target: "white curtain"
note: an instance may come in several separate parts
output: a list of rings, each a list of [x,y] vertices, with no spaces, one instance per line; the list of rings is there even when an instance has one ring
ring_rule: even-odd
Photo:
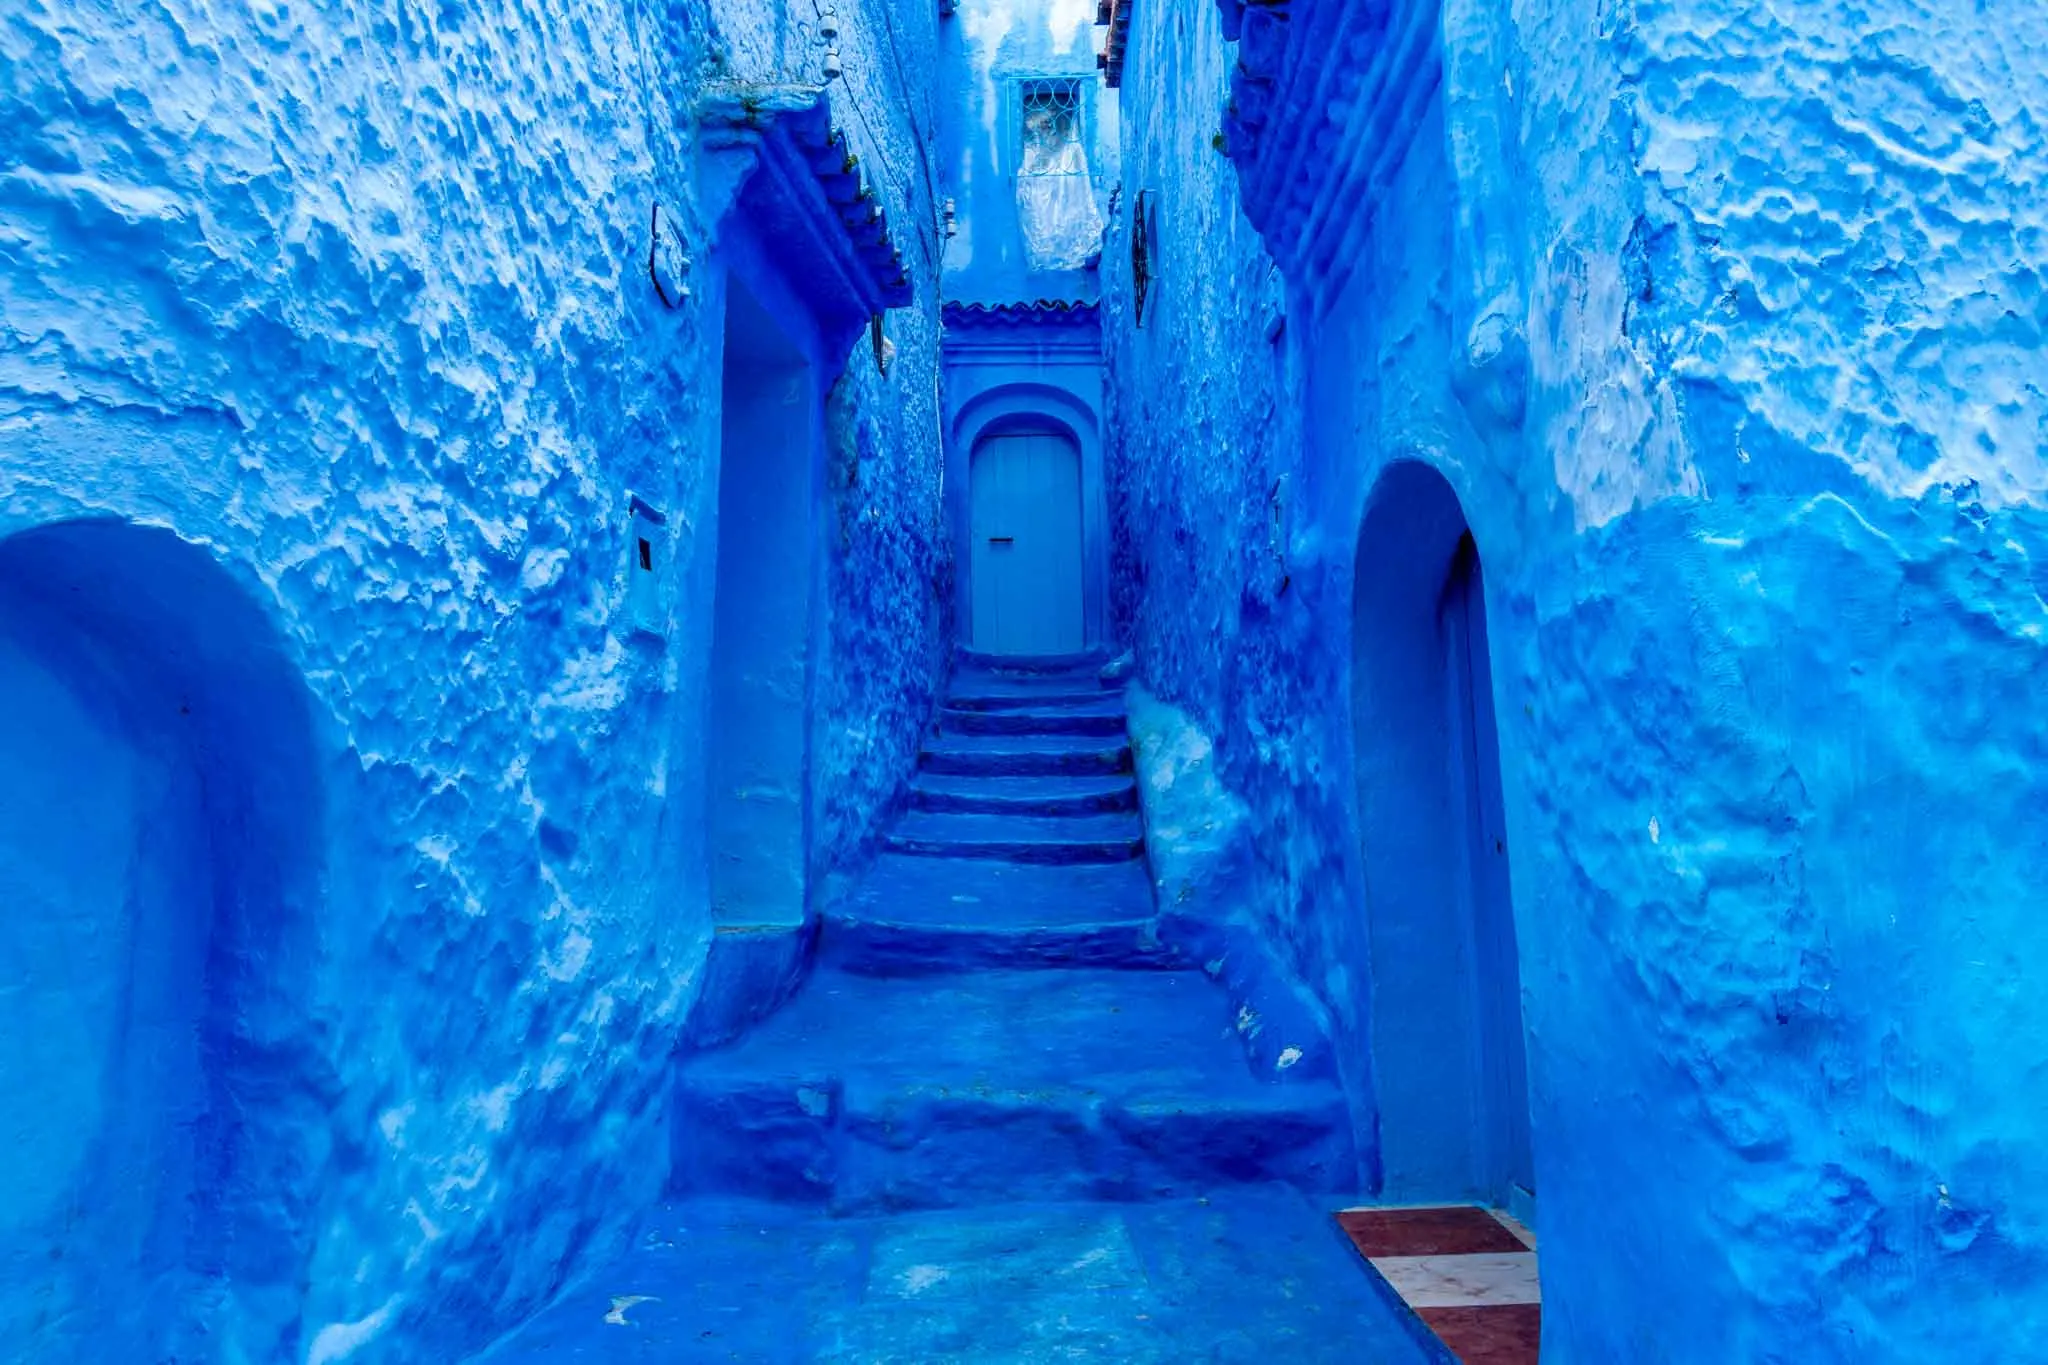
[[[1099,255],[1104,222],[1097,203],[1081,137],[1081,121],[1075,105],[1029,98],[1024,109],[1023,144],[1017,194],[1021,226],[1029,267],[1035,270],[1082,269]]]

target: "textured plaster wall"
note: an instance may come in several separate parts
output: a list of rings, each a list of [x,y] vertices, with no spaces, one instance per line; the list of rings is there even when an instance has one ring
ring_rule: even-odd
[[[257,773],[254,814],[208,805],[213,837],[262,846],[271,812],[303,813],[310,826],[288,895],[216,851],[212,871],[290,935],[248,937],[231,916],[190,930],[233,968],[262,1034],[211,1061],[249,1146],[216,1198],[275,1236],[227,1282],[194,1288],[183,1271],[221,1268],[213,1253],[164,1247],[115,1274],[116,1248],[83,1246],[69,1269],[23,1224],[8,1224],[0,1349],[23,1357],[448,1361],[537,1304],[588,1256],[617,1241],[664,1180],[666,1063],[696,991],[710,926],[702,867],[703,557],[693,552],[715,515],[719,320],[710,287],[671,312],[646,278],[650,205],[675,208],[701,268],[717,225],[696,218],[690,100],[705,77],[816,79],[807,3],[300,9],[28,3],[0,24],[0,532],[109,516],[176,531],[210,596],[149,591],[173,562],[120,535],[0,559],[9,595],[111,601],[100,637],[130,640],[123,676],[184,680],[220,714],[259,713],[232,660],[256,652],[308,695],[303,755],[251,720],[205,729],[194,764],[210,783],[223,751]],[[933,19],[909,8],[843,4],[841,115],[905,247],[919,302],[890,321],[896,363],[886,379],[859,348],[828,399],[830,468],[813,753],[814,855],[826,863],[854,851],[913,751],[946,631],[935,386],[935,245],[924,151]],[[635,635],[626,618],[628,492],[664,511],[664,637]],[[206,1329],[160,1319],[116,1340],[85,1289],[184,1302]],[[114,1071],[65,1054],[54,1029],[8,1063],[41,1085],[95,1086]],[[84,838],[7,852],[11,862],[72,876],[93,857]],[[114,1085],[77,1101],[149,1116],[170,1094]],[[118,732],[138,781],[185,780],[146,754],[146,726]],[[31,982],[66,1019],[99,1008],[44,975]],[[95,912],[108,936],[135,932],[118,901]],[[113,1187],[77,1183],[61,1197],[89,1209]]]
[[[1555,1066],[1576,1070],[1615,1024],[1647,1040],[1594,1092],[1558,1103],[1541,1154],[1573,1189],[1598,1178],[1643,1187],[1631,1242],[1665,1229],[1656,1280],[1698,1311],[1605,1321],[1593,1301],[1628,1272],[1588,1253],[1559,1283],[1578,1300],[1562,1336],[1588,1355],[1654,1347],[1688,1359],[1906,1360],[1982,1358],[2040,1330],[2044,1216],[2037,1064],[2017,1040],[2044,1036],[2039,918],[2030,909],[2042,871],[2042,723],[2027,682],[2041,667],[2042,243],[2040,111],[2048,97],[2048,19],[2031,10],[2002,14],[1994,34],[1973,6],[1889,3],[1800,10],[1650,6],[1596,58],[1607,80],[1566,79],[1569,15],[1539,10],[1521,35],[1537,100],[1529,114],[1534,240],[1556,244],[1534,261],[1532,426],[1579,571],[1562,582],[1531,574],[1529,684],[1555,696],[1607,697],[1604,746],[1539,699],[1528,726],[1530,843],[1558,846],[1554,868],[1525,890],[1539,974],[1583,983],[1532,1002]],[[1571,1246],[1613,1237],[1614,1219],[1566,1204],[1552,1221]],[[1659,1150],[1612,1141],[1616,1114],[1655,1115]],[[1677,1165],[1723,1195],[1701,1205],[1661,1176]],[[1607,196],[1564,192],[1595,164],[1616,176]]]
[[[1162,886],[1163,898],[1202,901],[1210,913],[1240,916],[1284,965],[1280,973],[1313,990],[1352,1045],[1338,1049],[1355,1082],[1363,1130],[1370,1130],[1358,1009],[1361,932],[1343,897],[1348,858],[1341,755],[1342,675],[1287,542],[1298,528],[1275,525],[1275,503],[1302,509],[1302,409],[1288,397],[1302,381],[1280,283],[1260,240],[1236,206],[1234,170],[1215,145],[1232,52],[1222,41],[1214,7],[1140,5],[1133,19],[1122,98],[1124,193],[1105,251],[1103,324],[1108,368],[1113,617],[1135,649],[1142,678],[1217,741],[1214,762],[1249,810],[1247,851],[1222,886]],[[1140,325],[1132,295],[1131,210],[1144,190],[1157,196],[1150,287]]]
[[[1353,553],[1365,499],[1391,461],[1423,460],[1455,488],[1483,555],[1529,1049],[1548,1360],[1911,1362],[1992,1358],[2039,1333],[2045,1252],[2038,1039],[2048,1035],[2035,890],[2043,874],[2043,725],[2029,685],[2041,668],[2043,340],[2040,110],[2048,105],[2048,21],[2031,11],[1900,0],[1875,5],[1639,4],[1598,17],[1580,0],[1513,5],[1504,71],[1483,73],[1508,108],[1508,164],[1461,161],[1478,108],[1462,82],[1426,116],[1349,284],[1319,321],[1290,315],[1278,382],[1254,344],[1259,251],[1234,213],[1231,176],[1201,156],[1224,52],[1204,11],[1140,5],[1123,99],[1128,184],[1150,175],[1164,193],[1158,311],[1130,330],[1125,273],[1106,276],[1124,601],[1146,679],[1214,732],[1225,781],[1248,805],[1261,851],[1253,896],[1272,944],[1329,1006],[1366,1122],[1394,1122],[1369,1071],[1371,982],[1403,970],[1362,941],[1377,908],[1358,870],[1357,783],[1373,782],[1377,737],[1348,734]],[[1528,345],[1528,406],[1460,403],[1466,318],[1482,310],[1455,231],[1461,208],[1486,202],[1510,236],[1481,239],[1527,287],[1505,330]],[[1288,594],[1265,607],[1255,556],[1266,485],[1299,459]],[[1481,42],[1478,6],[1446,7],[1452,63]]]
[[[828,493],[825,652],[815,699],[813,753],[821,778],[814,837],[826,865],[844,864],[869,844],[880,812],[894,800],[915,763],[922,730],[932,714],[952,639],[954,562],[946,522],[938,385],[939,343],[936,312],[927,294],[916,309],[897,310],[888,323],[895,356],[886,377],[861,353],[827,398]]]
[[[1116,184],[1119,146],[1116,99],[1097,79],[1097,52],[1101,39],[1093,0],[961,0],[952,16],[941,21],[939,154],[944,190],[955,201],[957,234],[946,246],[946,294],[949,299],[970,302],[1094,299],[1098,286],[1093,272],[1032,270],[1020,225],[1016,182],[1021,143],[1014,97],[1019,77],[1068,76],[1080,81],[1087,158],[1098,210],[1105,212],[1111,188]]]

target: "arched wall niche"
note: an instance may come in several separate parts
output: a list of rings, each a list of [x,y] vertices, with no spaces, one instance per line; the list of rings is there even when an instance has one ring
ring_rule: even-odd
[[[1371,1031],[1385,1197],[1396,1201],[1479,1200],[1532,1213],[1526,1064],[1486,617],[1484,552],[1449,481],[1429,464],[1406,459],[1387,466],[1364,502],[1353,580],[1352,713],[1356,798],[1372,976]]]
[[[38,1359],[160,1359],[180,1355],[184,1330],[209,1331],[209,1355],[231,1339],[283,1357],[295,1349],[310,1208],[332,1096],[311,1010],[321,897],[323,812],[306,687],[265,610],[211,554],[167,530],[107,518],[37,525],[0,539],[0,938],[13,989],[0,999],[0,1084],[21,1119],[0,1177],[0,1353]],[[232,1292],[232,1321],[207,1321]]]
[[[996,384],[973,394],[958,406],[949,425],[948,498],[954,510],[955,612],[961,639],[970,639],[973,614],[973,551],[970,506],[974,455],[986,439],[1004,434],[1047,432],[1070,440],[1080,455],[1084,632],[1088,646],[1106,644],[1107,514],[1100,418],[1096,408],[1072,390],[1040,381],[1028,380]]]

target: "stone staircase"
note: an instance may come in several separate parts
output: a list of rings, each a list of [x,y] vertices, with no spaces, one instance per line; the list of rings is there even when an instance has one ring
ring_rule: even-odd
[[[1254,1076],[1222,990],[1158,939],[1121,698],[1099,682],[1100,659],[992,660],[967,657],[957,672],[902,811],[869,870],[827,908],[814,972],[790,1003],[733,1045],[689,1058],[676,1082],[674,1193],[757,1197],[855,1215],[1019,1201],[1175,1199],[1275,1179],[1313,1190],[1346,1190],[1354,1179],[1347,1115],[1339,1088],[1323,1076]]]

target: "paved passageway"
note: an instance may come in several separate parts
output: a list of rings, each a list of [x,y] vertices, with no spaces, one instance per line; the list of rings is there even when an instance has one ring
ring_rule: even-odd
[[[1101,681],[1101,657],[965,660],[956,673],[903,811],[882,838],[882,853],[825,913],[815,970],[794,999],[736,1045],[688,1059],[678,1077],[676,1202],[655,1219],[633,1253],[560,1303],[490,1360],[1228,1360],[1427,1361],[1433,1358],[1329,1216],[1353,1169],[1343,1094],[1326,1076],[1254,1074],[1223,990],[1158,939],[1121,693]]]

